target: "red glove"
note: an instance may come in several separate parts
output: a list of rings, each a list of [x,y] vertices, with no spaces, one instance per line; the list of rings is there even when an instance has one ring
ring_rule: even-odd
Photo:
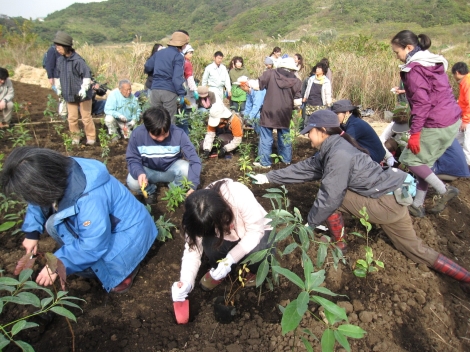
[[[411,151],[412,153],[416,155],[417,154],[420,152],[420,132],[414,134],[413,135],[412,133],[408,141],[408,147]]]

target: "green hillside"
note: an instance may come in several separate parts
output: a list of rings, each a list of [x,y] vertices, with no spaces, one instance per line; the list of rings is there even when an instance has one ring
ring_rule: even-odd
[[[308,35],[326,28],[335,28],[346,31],[355,27],[389,22],[416,23],[423,27],[427,27],[470,22],[470,7],[466,0],[328,0],[324,1],[310,0],[206,0],[193,1],[173,0],[109,0],[100,3],[76,4],[48,16],[44,22],[36,22],[34,29],[42,39],[50,41],[57,30],[64,30],[80,41],[86,41],[90,43],[113,42],[130,42],[137,34],[144,41],[157,41],[169,35],[176,29],[184,29],[190,32],[192,41],[224,41],[228,40],[252,41],[280,35],[285,36],[290,33],[301,34],[298,28],[305,28],[303,35]]]

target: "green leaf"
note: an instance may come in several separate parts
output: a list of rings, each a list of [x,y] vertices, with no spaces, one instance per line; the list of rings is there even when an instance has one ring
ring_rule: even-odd
[[[316,287],[312,289],[314,290],[313,291],[324,294],[332,296],[342,296],[333,292],[327,288],[325,287]]]
[[[55,313],[66,317],[76,322],[76,318],[74,314],[67,309],[60,307],[54,306],[56,307],[51,308],[51,311],[55,312]]]
[[[5,337],[1,332],[0,334],[0,351],[7,346],[10,342],[10,340],[6,338]]]
[[[300,323],[302,318],[303,317],[299,315],[297,311],[297,300],[294,300],[288,304],[285,308],[281,321],[282,333],[284,335],[289,332],[295,330]]]
[[[20,284],[21,283],[17,280],[13,278],[7,277],[0,277],[0,285],[4,285],[15,286]]]
[[[313,335],[313,333],[310,329],[306,328],[305,329],[301,330],[305,333],[313,337],[316,341],[320,342],[320,341],[314,333]]]
[[[259,287],[263,283],[269,272],[269,263],[266,257],[265,259],[260,265],[257,272],[256,279],[256,287]]]
[[[290,244],[284,249],[284,250],[282,254],[283,256],[286,255],[287,255],[293,252],[298,246],[299,245],[295,242],[294,242]]]
[[[40,325],[39,324],[31,322],[27,322],[25,326],[24,325],[23,330],[30,328],[36,327]]]
[[[290,224],[292,225],[289,225],[279,231],[276,237],[276,242],[281,241],[288,237],[288,236],[292,234],[293,229],[295,228],[295,224]]]
[[[283,191],[281,189],[277,188],[270,188],[265,190],[268,192],[273,193],[283,193]]]
[[[325,278],[325,270],[323,269],[316,272],[310,274],[310,278],[309,283],[310,283],[308,289],[310,291],[314,288],[318,287],[324,282]]]
[[[253,264],[259,262],[265,258],[267,253],[269,249],[265,249],[253,253],[251,254],[240,263],[244,264],[242,263],[248,263]]]
[[[367,276],[367,271],[362,268],[358,268],[360,269],[355,269],[353,272],[355,276],[359,277],[364,278]]]
[[[338,330],[344,335],[353,338],[360,339],[358,338],[363,338],[366,333],[363,329],[358,326],[350,324],[339,325]]]
[[[381,261],[377,261],[379,260],[375,261],[376,265],[384,269],[384,263]]]
[[[24,341],[18,340],[19,341],[14,341],[15,344],[21,348],[23,352],[35,352],[32,346]]]
[[[356,265],[358,265],[362,267],[367,268],[369,266],[367,262],[365,260],[361,259],[359,259],[358,261],[357,259]]]
[[[348,352],[352,351],[351,350],[349,343],[347,340],[347,338],[339,331],[337,330],[333,332],[336,339],[344,348]]]
[[[334,350],[335,339],[333,331],[334,330],[328,329],[324,331],[324,332],[321,339],[321,348],[322,352],[333,352]]]
[[[282,315],[283,313],[284,315],[284,312],[286,308],[279,304],[278,307]]]
[[[59,291],[57,294],[57,299],[58,299],[66,295],[67,295],[68,291]]]
[[[308,352],[313,352],[313,349],[309,341],[302,336],[301,335],[301,339],[305,347]]]
[[[304,283],[300,278],[299,276],[287,269],[277,266],[272,266],[272,270],[284,276],[299,287],[304,290],[305,290]]]
[[[333,314],[327,310],[324,310],[324,313],[329,325],[333,325],[337,323],[338,322],[342,321],[342,320],[338,318]]]
[[[327,254],[328,243],[320,243],[319,246],[317,256],[317,265],[315,265],[319,268],[322,267],[325,261]]]
[[[0,232],[2,232],[6,231],[10,229],[16,225],[16,221],[8,221],[0,225]]]
[[[298,233],[300,241],[304,250],[306,251],[309,249],[310,243],[306,229],[304,225],[297,226],[298,228]]]
[[[7,291],[11,293],[15,291],[15,287],[4,285],[0,285],[0,290],[4,290]]]
[[[52,302],[53,298],[54,297],[47,297],[41,300],[41,307],[44,308],[50,304]]]
[[[302,318],[308,308],[309,298],[310,298],[308,293],[304,291],[301,291],[297,298],[297,312]]]
[[[377,268],[373,266],[369,266],[368,272],[372,273],[373,272],[377,272],[378,270]]]
[[[20,298],[24,303],[21,304],[30,304],[34,306],[39,308],[41,307],[41,303],[39,298],[34,294],[30,292],[20,292],[17,296],[17,298]]]
[[[357,232],[351,232],[350,234],[354,235],[361,238],[365,238],[361,233]]]
[[[4,300],[0,300],[0,314],[1,314],[3,310],[3,304],[4,306],[3,301]],[[1,347],[0,350],[1,352]]]
[[[11,330],[11,335],[13,336],[19,333],[23,328],[26,325],[27,321],[25,320],[20,320],[20,321],[14,324]]]
[[[70,302],[66,300],[62,300],[58,301],[58,304],[64,305],[72,307],[77,308],[83,311],[81,307],[76,304],[72,302]]]
[[[334,303],[322,297],[318,296],[313,296],[312,295],[311,300],[319,304],[324,307],[324,309],[329,311],[333,314],[342,319],[347,321],[347,317],[346,314],[345,309],[340,307]]]
[[[310,274],[312,273],[314,269],[313,264],[311,260],[305,251],[302,251],[302,259],[304,270],[304,276],[306,280],[306,285],[307,289],[309,289],[311,280],[312,278]]]
[[[33,270],[31,269],[24,269],[19,275],[19,281],[22,283],[26,282],[31,276],[33,272]]]

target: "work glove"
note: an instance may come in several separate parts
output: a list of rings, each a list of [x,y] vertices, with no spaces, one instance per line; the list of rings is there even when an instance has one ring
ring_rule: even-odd
[[[420,132],[412,134],[411,135],[408,141],[408,145],[407,145],[411,152],[416,155],[417,154],[420,152]]]
[[[183,105],[185,104],[184,97],[183,95],[182,95],[178,97],[177,102],[178,104],[182,106]]]
[[[210,151],[208,150],[204,150],[202,158],[204,159],[208,159],[210,156]]]
[[[227,151],[226,151],[224,147],[222,148],[221,148],[218,154],[219,159],[220,158],[224,158],[225,156]]]
[[[191,284],[185,282],[181,282],[182,286],[178,287],[179,282],[175,282],[172,286],[172,298],[174,302],[183,301],[185,300],[192,288]]]
[[[116,119],[119,120],[120,122],[127,123],[127,118],[125,116],[121,115]]]
[[[87,94],[87,92],[91,83],[91,79],[89,78],[83,78],[83,79],[82,83],[81,88],[78,94],[79,95],[81,99],[85,99]]]
[[[215,280],[221,280],[223,279],[230,273],[232,264],[234,264],[234,260],[230,254],[227,254],[226,258],[222,259],[219,263],[216,269],[211,269],[210,272],[211,277]]]
[[[393,167],[393,165],[397,162],[395,158],[392,156],[388,158],[387,158],[386,162],[389,167]]]
[[[54,84],[56,89],[55,91],[58,96],[60,97],[62,95],[60,79],[56,78],[54,80]]]
[[[257,184],[259,185],[269,183],[269,181],[266,175],[264,174],[248,174],[249,177],[253,179],[253,184]]]
[[[194,91],[193,94],[194,99],[197,100],[199,99],[199,95],[197,91]]]

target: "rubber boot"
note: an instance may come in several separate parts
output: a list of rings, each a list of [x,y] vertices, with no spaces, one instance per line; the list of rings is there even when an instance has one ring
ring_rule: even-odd
[[[440,253],[432,267],[435,270],[441,273],[451,277],[459,281],[462,289],[465,293],[470,294],[470,272],[456,263],[450,259],[441,254]]]
[[[332,238],[332,242],[335,242],[335,244],[344,254],[347,250],[347,245],[344,240],[344,223],[343,218],[341,212],[335,212],[327,218],[326,223],[330,232]]]

